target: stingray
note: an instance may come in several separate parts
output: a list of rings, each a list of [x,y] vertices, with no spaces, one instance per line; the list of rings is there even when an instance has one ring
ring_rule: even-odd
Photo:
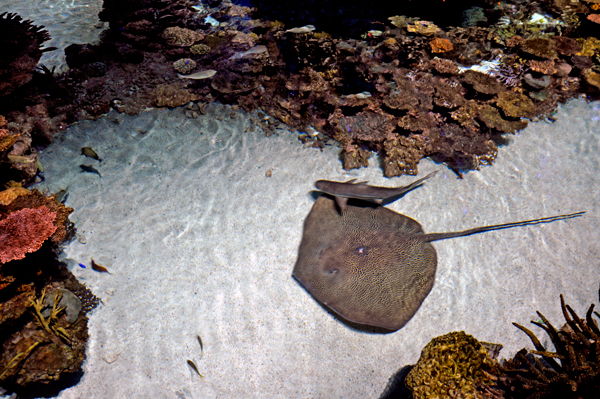
[[[395,331],[403,327],[415,314],[433,287],[437,264],[437,254],[430,242],[496,230],[552,222],[581,216],[584,212],[475,228],[457,232],[435,233],[425,234],[419,222],[383,207],[347,205],[341,214],[330,196],[321,195],[316,201],[306,219],[297,261],[293,270],[293,277],[319,302],[350,322]]]

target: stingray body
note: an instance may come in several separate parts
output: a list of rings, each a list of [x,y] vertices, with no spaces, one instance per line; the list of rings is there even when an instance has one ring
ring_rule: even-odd
[[[338,211],[334,199],[322,195],[317,199],[305,221],[303,236],[300,246],[298,258],[293,271],[293,277],[318,301],[350,322],[396,331],[401,328],[411,319],[433,287],[437,264],[437,255],[431,241],[469,235],[487,231],[550,222],[580,216],[583,212],[540,219],[482,227],[456,232],[425,234],[421,226],[417,221],[383,207],[364,207],[347,204],[343,213]]]

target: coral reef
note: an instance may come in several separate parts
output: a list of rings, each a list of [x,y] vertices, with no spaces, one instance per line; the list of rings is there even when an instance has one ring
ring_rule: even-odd
[[[36,191],[32,192],[21,187],[12,187],[0,193],[0,385],[8,391],[39,398],[41,389],[45,395],[55,395],[61,390],[77,381],[80,375],[88,337],[86,314],[98,305],[98,299],[61,264],[57,262],[55,250],[60,243],[72,235],[73,228],[68,216],[73,210],[57,202],[53,196],[47,197]]]
[[[496,360],[502,345],[480,342],[463,332],[454,332],[435,338],[424,348],[416,365],[404,367],[390,383],[382,397],[447,398],[525,399],[530,398],[588,398],[593,399],[600,398],[600,330],[596,319],[600,319],[600,314],[594,310],[594,303],[589,307],[584,318],[579,317],[560,295],[561,308],[566,323],[560,330],[553,326],[542,313],[536,312],[541,321],[532,321],[533,324],[543,329],[551,341],[554,351],[547,349],[532,331],[521,325],[512,323],[531,339],[536,350],[522,349],[511,359],[500,362]],[[598,294],[600,301],[600,288]]]
[[[204,39],[204,34],[185,28],[176,27],[176,26],[174,27],[170,27],[164,30],[161,36],[165,39],[168,45],[173,46],[187,47],[191,46],[195,43],[200,41]]]
[[[177,107],[191,101],[232,103],[248,110],[261,109],[292,128],[305,129],[311,126],[340,145],[340,158],[347,169],[366,165],[364,156],[357,157],[356,149],[381,155],[386,176],[418,173],[418,161],[426,156],[445,163],[459,174],[494,162],[498,146],[507,142],[505,136],[525,127],[529,120],[550,116],[559,103],[582,93],[594,99],[600,95],[600,41],[589,33],[598,26],[585,17],[594,11],[590,4],[555,1],[500,3],[488,0],[463,12],[443,4],[448,14],[458,15],[462,23],[450,24],[450,19],[429,21],[418,15],[392,15],[393,10],[409,13],[414,5],[365,10],[341,4],[335,13],[342,19],[355,14],[351,24],[328,20],[315,27],[290,26],[268,19],[259,3],[257,8],[242,7],[226,0],[198,6],[190,0],[148,1],[132,0],[124,1],[106,0],[100,18],[111,25],[98,45],[72,45],[66,50],[70,71],[63,75],[41,74],[33,82],[62,95],[38,98],[38,104],[28,108],[26,120],[16,112],[7,114],[9,135],[0,136],[3,147],[14,141],[11,155],[20,156],[7,164],[17,180],[30,183],[36,172],[36,131],[52,132],[75,120],[98,118],[112,108],[131,115],[151,106]],[[307,15],[309,25],[322,17]]]

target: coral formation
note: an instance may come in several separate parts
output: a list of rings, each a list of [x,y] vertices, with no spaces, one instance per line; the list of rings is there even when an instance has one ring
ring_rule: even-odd
[[[488,350],[484,345],[473,337],[461,331],[447,334],[433,339],[422,351],[418,362],[406,377],[406,384],[411,390],[415,399],[426,398],[487,398],[486,392],[498,389],[494,387],[494,381],[501,372],[498,363],[492,359]],[[489,348],[495,344],[486,344]]]
[[[57,228],[53,223],[56,217],[56,213],[43,206],[37,209],[26,208],[21,210],[10,213],[7,217],[0,220],[0,264],[15,260],[24,258],[27,253],[34,252],[38,250],[46,240],[55,232]]]
[[[200,33],[186,28],[174,27],[169,27],[163,31],[162,36],[170,46],[183,46],[187,47],[191,46],[197,42],[204,39],[204,35]]]
[[[190,73],[196,68],[197,64],[194,60],[187,58],[183,58],[174,62],[173,65],[174,69],[178,72],[182,74],[188,74]]]
[[[502,346],[480,342],[463,332],[453,332],[433,339],[423,350],[420,358],[415,366],[407,366],[409,371],[404,373],[403,382],[387,389],[386,398],[406,384],[414,398],[500,398],[515,399],[538,398],[600,398],[600,330],[596,319],[600,319],[600,314],[594,310],[594,303],[589,307],[584,318],[579,317],[560,295],[561,308],[566,324],[560,329],[556,329],[541,312],[536,312],[540,320],[531,323],[543,329],[551,341],[554,351],[547,349],[532,331],[521,325],[512,323],[531,339],[536,350],[522,349],[511,359],[498,362],[496,358]],[[600,288],[598,294],[600,301]]]
[[[511,392],[512,396],[522,398],[530,397],[547,398],[553,397],[568,398],[600,398],[600,330],[594,316],[600,319],[600,314],[594,311],[593,303],[588,309],[585,318],[580,318],[564,300],[563,295],[560,295],[561,309],[566,322],[565,326],[559,330],[552,325],[541,313],[537,312],[541,322],[531,321],[537,326],[543,329],[550,339],[555,351],[548,350],[530,330],[516,323],[512,323],[528,335],[536,350],[521,349],[514,357],[503,365],[507,377],[503,382],[509,386],[505,389]],[[598,293],[600,298],[600,289]]]
[[[5,12],[0,15],[0,47],[2,50],[2,56],[0,59],[0,97],[7,95],[17,88],[31,81],[35,69],[39,60],[44,52],[53,48],[42,49],[42,44],[51,38],[43,26],[35,26],[31,20],[23,20],[18,14]]]
[[[84,359],[87,339],[87,313],[97,305],[98,301],[89,290],[78,282],[63,265],[57,262],[55,250],[60,243],[72,235],[73,228],[68,216],[73,210],[56,201],[54,196],[46,197],[36,190],[32,191],[16,186],[0,192],[0,384],[3,388],[19,393],[32,384],[43,383],[45,395],[54,395],[73,382],[72,377],[81,373],[81,366]]]
[[[527,126],[527,120],[551,115],[557,104],[583,92],[592,98],[599,95],[600,41],[579,28],[593,10],[587,5],[563,0],[507,3],[487,1],[466,11],[462,26],[452,26],[413,15],[390,16],[392,8],[370,21],[363,17],[345,33],[332,23],[322,25],[327,31],[316,30],[312,23],[294,27],[266,18],[260,9],[249,9],[225,1],[197,8],[188,0],[150,2],[106,0],[99,18],[111,24],[99,45],[75,45],[67,50],[71,71],[60,77],[45,73],[43,78],[77,106],[46,96],[40,109],[30,109],[31,118],[45,118],[38,130],[53,130],[62,122],[48,122],[48,117],[70,121],[98,117],[112,108],[133,115],[150,106],[180,106],[192,101],[234,103],[249,111],[259,108],[292,128],[304,129],[310,125],[339,144],[344,167],[364,165],[364,157],[357,158],[353,147],[382,156],[386,176],[418,172],[418,161],[425,156],[445,163],[458,173],[493,162],[499,144],[506,143],[504,136]],[[4,132],[0,143],[12,144],[11,155],[10,169],[19,181],[29,182],[37,172],[33,123],[9,123],[9,137]],[[335,12],[358,12],[341,7]],[[10,122],[17,122],[15,115],[10,115]],[[344,123],[355,130],[343,130]]]

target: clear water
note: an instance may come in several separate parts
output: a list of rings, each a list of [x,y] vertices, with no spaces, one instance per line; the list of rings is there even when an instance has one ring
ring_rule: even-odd
[[[46,180],[39,188],[54,191],[69,186],[67,205],[72,207],[79,238],[65,247],[62,257],[74,274],[104,301],[90,316],[90,340],[81,383],[60,393],[59,398],[234,398],[376,398],[383,390],[389,377],[404,365],[415,363],[423,346],[434,337],[461,329],[481,340],[504,344],[501,357],[509,357],[531,342],[510,323],[529,324],[538,309],[558,326],[563,322],[557,297],[561,292],[580,315],[597,298],[600,246],[593,233],[599,231],[600,104],[576,99],[561,107],[553,124],[538,121],[510,139],[511,145],[501,148],[495,166],[468,173],[462,181],[442,165],[424,159],[419,165],[422,175],[437,169],[442,171],[420,188],[389,207],[419,221],[427,232],[446,231],[585,210],[586,216],[572,221],[485,234],[435,243],[439,261],[435,287],[415,317],[399,332],[383,335],[355,332],[328,314],[290,277],[305,218],[314,200],[309,193],[316,179],[347,180],[354,177],[378,185],[405,185],[413,178],[385,179],[374,158],[369,168],[345,172],[338,163],[337,148],[327,147],[324,152],[300,147],[296,132],[282,130],[267,139],[262,131],[250,131],[250,115],[238,111],[232,120],[232,108],[214,103],[200,119],[187,119],[182,110],[154,110],[132,117],[113,113],[95,122],[85,121],[65,131],[41,154]],[[2,5],[47,26],[55,41],[47,45],[63,47],[73,42],[90,42],[98,34],[96,15],[101,3],[43,5],[30,1]],[[105,158],[102,164],[93,164],[78,153],[82,146],[91,146]],[[110,276],[77,266],[93,258],[111,270]],[[82,161],[96,166],[103,177],[79,172]],[[195,375],[185,361],[193,359],[203,377]],[[47,63],[62,64],[57,52]],[[200,352],[196,335],[203,337],[204,353]]]

